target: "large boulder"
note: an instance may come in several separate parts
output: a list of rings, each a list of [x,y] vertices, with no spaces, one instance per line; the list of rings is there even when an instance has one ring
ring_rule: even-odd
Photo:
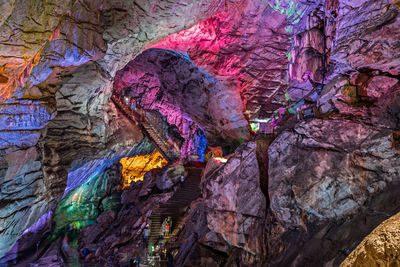
[[[218,167],[212,159],[208,162],[202,181],[202,198],[193,204],[190,215],[187,219],[183,230],[179,237],[180,248],[176,260],[178,265],[198,265],[215,266],[224,262],[241,262],[245,264],[261,264],[266,253],[265,238],[263,227],[265,220],[266,200],[260,188],[260,177],[256,154],[256,145],[253,141],[242,145],[236,150],[234,155],[225,163],[220,163]],[[197,239],[192,235],[197,234]]]
[[[210,231],[205,237],[204,244],[210,244],[216,242],[220,239],[226,246],[215,247],[221,251],[228,252],[231,247],[238,247],[254,255],[260,254],[263,249],[259,238],[254,238],[260,227],[265,216],[266,204],[265,197],[261,191],[260,187],[259,172],[256,156],[256,144],[251,142],[243,145],[236,150],[235,155],[230,158],[227,163],[211,173],[205,174],[203,185],[203,196],[208,209],[207,220]]]
[[[352,248],[381,221],[399,210],[400,201],[395,197],[400,191],[400,155],[393,142],[393,130],[375,127],[358,122],[341,119],[322,120],[314,119],[299,124],[291,131],[286,131],[279,135],[269,148],[269,176],[268,189],[270,200],[267,229],[269,233],[268,241],[271,263],[275,266],[289,264],[301,265],[306,264],[320,265],[325,264],[338,264],[345,258],[342,252]]]
[[[399,213],[382,223],[367,236],[364,239],[350,255],[342,262],[341,267],[345,267],[349,266],[356,267],[369,266],[373,267],[378,266],[397,266],[400,261],[400,213]]]

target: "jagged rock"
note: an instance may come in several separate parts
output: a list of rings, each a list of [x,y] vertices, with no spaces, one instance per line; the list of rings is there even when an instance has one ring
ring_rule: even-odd
[[[186,264],[193,265],[214,262],[214,264],[221,263],[229,258],[240,259],[243,264],[253,265],[262,263],[262,259],[265,252],[263,224],[265,219],[266,201],[260,187],[260,181],[259,168],[256,157],[256,145],[253,141],[240,146],[233,156],[229,158],[228,162],[217,167],[213,166],[207,166],[202,180],[203,192],[202,199],[193,205],[191,213],[185,224],[185,228],[179,237],[180,247],[176,260],[179,266]],[[211,159],[207,165],[215,165]],[[198,236],[198,241],[193,237],[195,232]],[[212,262],[213,255],[219,255]],[[208,248],[213,248],[214,252]]]
[[[139,247],[143,247],[143,230],[149,222],[149,218],[151,214],[161,203],[165,203],[173,194],[173,192],[155,193],[158,176],[171,169],[171,167],[164,167],[164,169],[151,172],[145,175],[144,180],[132,183],[129,189],[125,190],[122,194],[121,201],[122,207],[115,216],[112,211],[103,214],[98,218],[97,223],[84,228],[80,236],[79,243],[79,250],[83,250],[83,248],[89,248],[90,252],[88,256],[101,253],[101,257],[89,259],[87,256],[86,260],[93,262],[101,262],[109,256],[115,257],[121,261],[126,260],[126,255],[132,255],[134,250]]]
[[[205,69],[215,77],[223,84],[235,92],[240,92],[244,105],[243,109],[247,111],[247,116],[252,120],[256,118],[265,118],[284,103],[284,81],[288,71],[287,67],[288,61],[286,54],[290,46],[289,35],[285,28],[289,23],[287,17],[294,20],[298,18],[297,13],[286,16],[286,7],[284,3],[275,10],[271,7],[276,5],[275,1],[264,2],[260,1],[246,1],[239,2],[233,1],[225,1],[225,8],[208,19],[189,29],[170,36],[149,47],[167,48],[187,54],[194,63]],[[295,8],[300,10],[303,6],[299,4]]]
[[[308,17],[308,20],[304,23],[303,27],[297,26],[298,33],[295,36],[293,47],[289,50],[290,59],[289,57],[290,64],[289,73],[291,82],[294,83],[302,81],[306,83],[309,79],[314,82],[323,82],[326,69],[326,54],[329,53],[329,48],[326,43],[325,23],[323,18],[325,11],[323,6],[317,6]]]
[[[200,136],[195,120],[215,143],[222,142],[218,137],[240,139],[247,136],[247,119],[266,118],[284,104],[287,84],[294,99],[305,98],[309,92],[316,92],[310,101],[317,102],[325,120],[309,119],[282,133],[281,127],[268,155],[256,154],[261,164],[255,167],[251,144],[222,166],[208,166],[204,188],[205,198],[194,205],[188,220],[188,230],[181,235],[182,251],[179,260],[199,265],[236,264],[237,260],[250,264],[291,265],[338,264],[365,234],[398,209],[399,171],[400,86],[398,82],[400,70],[399,51],[399,0],[258,1],[214,0],[201,1],[189,0],[161,1],[157,0],[117,1],[88,0],[76,1],[2,0],[0,4],[0,145],[1,202],[0,256],[10,247],[18,236],[64,194],[68,174],[84,166],[91,172],[90,161],[107,159],[122,155],[143,138],[139,129],[121,116],[108,100],[116,73],[149,47],[170,48],[187,54],[193,62],[177,63],[183,70],[172,75],[164,72],[161,80],[167,85],[183,81],[181,91],[171,93],[172,99],[158,99],[159,87],[146,90],[154,95],[137,95],[139,101],[155,103],[170,110],[168,120],[178,126],[183,137]],[[121,247],[131,250],[139,238],[151,210],[173,193],[157,194],[156,182],[149,174],[146,181],[124,193],[122,200],[124,207],[114,219],[91,226],[93,234],[82,242],[93,250],[89,257],[114,254],[116,247],[120,257],[126,252]],[[266,200],[260,193],[260,185],[264,193],[270,193],[270,204],[267,220],[263,219]],[[203,78],[186,83],[186,75],[204,73]],[[269,258],[263,259],[266,245],[261,240],[267,240]],[[171,108],[170,102],[180,97],[184,99]],[[183,150],[191,151],[194,146],[188,141]],[[106,224],[111,224],[115,229],[105,233]],[[197,91],[199,80],[208,82]],[[165,71],[169,68],[165,62],[158,62]],[[198,231],[200,240],[193,238],[193,231]],[[77,185],[86,179],[76,179],[72,184]],[[323,95],[316,100],[320,87]],[[257,193],[250,196],[244,189]],[[248,154],[244,160],[238,154]],[[132,241],[126,241],[132,231]],[[260,225],[265,225],[266,235]],[[152,84],[142,80],[140,84]],[[211,245],[217,249],[210,252]]]
[[[343,87],[349,84],[348,78],[344,76],[340,75],[334,78],[324,87],[318,100],[318,105],[322,113],[327,113],[337,109],[336,104],[335,106],[334,101],[341,100],[343,100],[345,96],[343,96],[342,91]]]
[[[374,76],[368,83],[368,87],[366,88],[362,88],[365,90],[360,90],[360,95],[362,96],[375,98],[379,98],[389,93],[389,91],[392,87],[400,81],[398,79],[385,76]]]
[[[97,216],[96,222],[103,225],[110,225],[113,220],[114,220],[116,216],[116,212],[112,210],[110,210],[103,213],[98,217]]]
[[[220,83],[215,79],[197,67],[188,59],[173,51],[161,49],[148,49],[116,74],[114,90],[134,98],[142,108],[153,110],[159,110],[167,119],[169,123],[177,125],[183,138],[187,140],[193,139],[191,130],[184,129],[191,125],[186,122],[188,116],[203,129],[209,142],[215,143],[216,139],[248,139],[247,122],[243,116],[240,95]]]
[[[169,166],[163,170],[162,174],[157,176],[156,183],[157,188],[162,191],[165,191],[170,189],[175,185],[180,182],[184,180],[187,175],[187,173],[182,165],[177,165],[179,166]]]
[[[27,265],[29,267],[58,267],[66,265],[66,264],[60,250],[58,242],[55,242],[51,244],[49,248],[40,259],[38,259],[34,262]]]
[[[259,171],[256,156],[256,147],[255,143],[249,143],[238,148],[233,156],[225,164],[208,176],[206,175],[203,182],[203,196],[207,207],[209,211],[207,215],[208,228],[216,235],[220,235],[221,241],[226,246],[216,247],[214,248],[227,253],[230,247],[239,247],[251,254],[260,256],[263,250],[260,239],[254,237],[256,232],[261,231],[257,228],[262,224],[261,222],[265,216],[265,197],[260,189],[260,184]],[[203,241],[207,245],[216,241],[207,238],[211,234],[207,234]],[[252,235],[253,238],[247,238]]]
[[[1,190],[0,201],[2,205],[0,212],[0,216],[1,220],[0,229],[2,233],[0,236],[0,250],[4,253],[14,245],[16,239],[15,237],[19,235],[32,224],[43,214],[47,212],[54,202],[47,199],[47,194],[49,189],[43,181],[41,166],[39,155],[35,147],[24,150],[20,150],[9,154],[2,158],[0,167],[2,176],[1,183]]]
[[[387,0],[374,1],[374,0],[366,1],[339,1],[337,12],[336,37],[336,48],[331,57],[341,65],[340,70],[343,72],[350,69],[358,69],[366,68],[388,72],[397,76],[400,72],[400,62],[398,57],[392,57],[399,54],[398,39],[400,33],[399,29],[400,19],[398,15],[399,11],[399,7],[395,1]]]
[[[288,88],[288,93],[292,101],[297,101],[302,99],[312,91],[314,87],[311,83],[309,79],[305,80],[307,81],[302,81],[292,80],[290,86],[289,90]]]
[[[340,267],[351,266],[355,267],[368,266],[396,266],[400,261],[400,215],[399,213],[382,223],[367,236],[364,239],[351,254],[347,257],[345,261],[341,263]]]
[[[51,225],[52,221],[51,219],[52,215],[52,212],[49,212],[44,215],[28,229],[24,232],[22,236],[18,240],[11,250],[9,250],[5,256],[0,259],[1,264],[7,264],[15,265],[18,261],[18,264],[23,266],[34,261],[37,257],[37,254],[41,253],[45,251],[44,247],[48,246],[50,243],[42,240],[43,236],[50,234],[52,229]],[[38,252],[32,255],[32,247]]]
[[[393,147],[393,130],[371,126],[356,122],[340,119],[322,120],[314,119],[309,121],[300,123],[291,131],[284,131],[269,147],[269,175],[268,190],[270,198],[270,205],[267,222],[269,251],[272,266],[280,266],[290,264],[298,265],[309,264],[316,265],[329,264],[338,264],[345,258],[341,251],[355,246],[359,240],[389,214],[393,214],[400,207],[398,201],[386,202],[382,199],[393,198],[399,192],[400,154]],[[371,218],[363,223],[362,228],[358,225],[361,219],[367,217]]]
[[[80,222],[95,221],[100,214],[110,209],[117,209],[120,204],[120,198],[117,198],[111,206],[107,207],[105,203],[108,198],[113,198],[113,195],[118,193],[122,186],[121,168],[116,158],[116,160],[103,163],[97,168],[101,170],[93,173],[89,179],[68,193],[57,205],[54,211],[53,220],[55,224],[54,232],[56,233],[61,232],[73,222]]]
[[[34,146],[39,138],[39,147],[43,169],[42,179],[48,188],[46,201],[50,203],[62,196],[66,183],[68,170],[72,164],[76,167],[95,157],[101,157],[117,147],[119,151],[126,149],[114,136],[116,129],[108,124],[118,125],[112,112],[107,112],[108,99],[111,94],[111,83],[116,71],[121,68],[141,52],[146,43],[157,40],[169,34],[190,26],[212,14],[220,6],[215,1],[183,3],[160,1],[138,1],[134,2],[118,1],[73,1],[51,1],[45,2],[34,0],[30,1],[16,1],[11,12],[11,1],[7,1],[1,16],[10,15],[0,27],[1,45],[1,60],[0,75],[1,99],[9,99],[0,106],[28,104],[32,106],[45,106],[47,110],[42,119],[38,122],[39,128],[45,126],[50,118],[56,117],[47,128],[35,131],[17,130],[10,132],[0,125],[0,143],[3,154]],[[48,210],[33,205],[30,208],[30,216],[35,215],[37,219]],[[124,144],[140,141],[141,137],[138,130],[130,132],[126,129],[122,135],[131,134],[137,136]],[[4,237],[14,241],[25,229],[15,226],[14,235]],[[44,200],[42,194],[37,194],[35,202]],[[10,119],[15,121],[18,116],[13,113]],[[33,75],[25,85],[31,71]],[[26,121],[27,128],[33,122]],[[30,99],[41,100],[29,103]],[[33,181],[25,181],[28,186]],[[0,256],[6,252],[1,249]],[[41,212],[34,212],[37,207]]]
[[[7,77],[7,83],[0,85],[1,90],[0,99],[4,101],[12,95],[17,87],[23,85],[30,73],[33,66],[37,64],[41,50],[51,37],[54,31],[60,22],[62,17],[71,7],[71,1],[60,1],[54,0],[45,2],[38,0],[29,1],[28,3],[23,1],[8,1],[1,6],[5,9],[0,22],[0,37],[2,41],[0,44],[0,64],[2,67],[0,74]]]

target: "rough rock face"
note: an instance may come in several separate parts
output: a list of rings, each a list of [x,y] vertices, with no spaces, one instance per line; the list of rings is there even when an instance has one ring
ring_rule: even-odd
[[[228,246],[238,247],[253,255],[261,255],[263,251],[261,238],[255,238],[257,234],[262,232],[258,227],[262,225],[261,222],[265,215],[265,197],[260,189],[259,178],[259,173],[256,155],[256,144],[251,142],[238,148],[233,157],[230,158],[227,163],[210,173],[206,173],[203,182],[203,196],[206,206],[209,210],[207,217],[208,226],[211,232],[204,237],[204,243],[209,246],[215,242],[224,240]],[[223,246],[215,248],[224,252],[228,252],[226,247]]]
[[[42,166],[43,182],[47,188],[47,202],[50,203],[62,195],[69,166],[78,167],[92,157],[101,157],[118,142],[114,137],[112,128],[108,124],[114,115],[104,115],[111,90],[112,79],[116,72],[135,57],[150,42],[155,42],[169,34],[185,29],[211,16],[216,12],[224,8],[225,1],[137,1],[133,2],[87,0],[75,2],[65,1],[61,3],[56,1],[43,3],[36,1],[1,1],[2,10],[0,31],[2,36],[1,53],[0,85],[2,89],[2,97],[5,101],[1,104],[2,112],[0,120],[1,155],[9,154],[16,150],[32,147],[40,140],[37,148]],[[30,214],[39,218],[42,212]],[[75,157],[85,153],[87,158]],[[36,194],[40,200],[44,194]],[[52,122],[46,127],[49,121],[54,118]],[[31,180],[22,184],[30,184]],[[8,206],[14,204],[9,201]]]
[[[295,27],[295,39],[291,52],[289,94],[315,107],[311,112],[315,118],[306,120],[281,132],[269,149],[268,187],[270,206],[267,212],[268,260],[271,266],[338,265],[372,229],[399,210],[399,202],[396,196],[399,192],[399,163],[400,157],[398,149],[399,107],[399,79],[396,73],[396,49],[398,6],[395,1],[325,1],[324,5],[319,6],[308,16],[306,25],[301,23]],[[387,38],[388,31],[393,35]]]
[[[26,203],[25,207],[28,217],[33,216],[24,227],[14,223],[13,234],[8,234],[1,228],[2,236],[9,241],[3,243],[12,244],[22,231],[48,210],[52,202],[62,195],[67,178],[68,169],[71,164],[77,167],[89,160],[74,156],[86,154],[86,158],[101,157],[113,148],[113,144],[120,147],[119,152],[125,149],[113,135],[115,128],[109,125],[112,117],[111,113],[105,116],[114,73],[139,54],[146,43],[159,40],[169,34],[190,26],[212,14],[220,6],[220,2],[177,1],[173,2],[157,1],[106,1],[88,0],[75,2],[39,1],[4,1],[0,28],[1,42],[1,59],[0,78],[1,96],[4,101],[0,106],[4,112],[1,116],[0,137],[1,156],[17,150],[35,146],[39,139],[38,152],[41,172],[40,178],[47,188],[46,193],[32,194],[36,200],[29,203],[38,203],[46,196],[47,208],[41,210],[40,206],[32,205],[28,210],[28,202],[20,198],[18,203],[10,199],[2,210],[11,210],[11,206]],[[47,129],[42,130],[51,118],[56,118]],[[29,186],[34,180],[24,180],[22,186]],[[5,246],[0,255],[7,251]],[[36,117],[32,112],[26,110],[35,110]],[[140,140],[138,135],[133,141]],[[4,217],[5,221],[12,220]]]
[[[381,224],[368,235],[346,259],[340,266],[344,267],[349,266],[357,267],[360,266],[396,266],[400,261],[400,257],[399,253],[400,249],[400,214],[396,214],[396,215],[385,221]]]
[[[37,214],[43,214],[47,212],[49,207],[55,203],[53,201],[49,201],[48,196],[49,189],[44,183],[42,178],[43,174],[41,169],[40,156],[35,147],[24,150],[18,151],[8,154],[0,160],[1,188],[0,202],[2,203],[2,207],[0,213],[1,222],[0,227],[1,231],[0,240],[0,250],[4,253],[13,246],[16,237],[21,234],[24,229],[26,229],[38,219]]]
[[[127,83],[132,82],[134,94],[146,108],[172,110],[167,117],[177,125],[185,138],[198,130],[192,120],[201,126],[215,143],[220,138],[238,139],[247,136],[246,121],[267,117],[285,102],[284,94],[287,89],[291,98],[311,106],[308,119],[294,125],[289,123],[277,129],[278,135],[266,155],[256,155],[263,163],[257,165],[254,143],[244,146],[223,166],[208,166],[203,185],[203,198],[194,203],[179,238],[180,247],[177,262],[197,265],[268,264],[272,266],[337,265],[376,226],[399,210],[399,177],[400,115],[399,0],[253,1],[221,0],[122,1],[118,0],[46,1],[5,0],[0,2],[0,175],[0,256],[11,247],[20,234],[42,215],[63,195],[68,174],[91,161],[128,154],[131,147],[142,139],[139,129],[121,116],[109,100],[115,75],[128,64],[124,72],[130,73],[129,66],[140,67],[136,60],[156,50],[142,51],[148,48],[169,48],[187,54],[192,61],[172,53],[154,63],[148,61],[143,68],[157,65],[157,75],[146,69],[134,81],[127,75]],[[153,178],[123,195],[124,208],[118,213],[108,212],[98,218],[98,223],[84,232],[84,243],[90,245],[91,257],[113,254],[116,247],[120,257],[133,248],[155,203],[166,201],[171,193],[157,194]],[[172,191],[176,178],[163,189]],[[262,198],[260,186],[269,199]],[[167,65],[166,60],[180,66]]]
[[[187,176],[187,172],[185,170],[183,166],[176,166],[172,165],[172,166],[167,167],[165,171],[158,175],[155,181],[156,185],[157,188],[161,191],[166,191],[170,190]]]
[[[260,188],[259,171],[256,156],[256,143],[250,142],[239,147],[227,163],[218,166],[211,159],[206,167],[202,180],[202,198],[193,205],[190,215],[185,223],[185,227],[178,240],[181,245],[176,260],[179,267],[185,264],[189,266],[206,266],[203,264],[212,264],[210,266],[223,265],[223,261],[229,266],[229,262],[239,262],[250,265],[261,264],[266,251],[264,240],[265,236],[263,226],[265,218],[266,204],[265,198]],[[193,240],[193,233],[198,233],[198,240]],[[212,254],[219,255],[212,260]]]
[[[261,264],[266,253],[264,228],[263,223],[265,219],[266,204],[265,197],[260,189],[259,178],[259,170],[256,158],[256,144],[251,142],[238,148],[228,162],[222,165],[210,160],[206,167],[202,182],[203,192],[201,198],[192,203],[189,213],[184,212],[184,218],[176,228],[179,234],[178,239],[173,245],[179,250],[174,262],[179,266],[186,265],[213,264],[228,264],[239,261],[249,264]],[[177,192],[176,180],[180,180],[180,176],[184,175],[182,165],[165,166],[162,170],[146,174],[144,181],[135,183],[122,194],[122,208],[119,212],[107,211],[97,218],[97,223],[87,227],[83,231],[80,238],[80,249],[89,248],[90,254],[84,259],[91,262],[101,261],[110,255],[116,256],[119,260],[124,261],[136,249],[143,246],[143,230],[149,222],[149,217],[160,204],[164,203]],[[198,238],[194,239],[194,233],[198,233]],[[215,255],[214,259],[209,255]]]
[[[148,172],[143,180],[136,183],[132,183],[130,188],[123,192],[121,200],[122,207],[118,212],[110,210],[100,215],[97,219],[96,223],[85,228],[82,232],[79,241],[79,249],[88,248],[91,253],[85,257],[85,261],[98,262],[105,262],[108,256],[112,256],[121,261],[128,261],[132,252],[139,247],[143,246],[143,231],[153,210],[157,208],[159,204],[166,202],[172,195],[171,190],[161,194],[153,193],[156,185],[156,176]]]
[[[396,196],[400,189],[400,155],[393,142],[393,130],[371,126],[358,122],[333,118],[329,120],[315,119],[300,123],[291,131],[286,131],[279,135],[269,148],[269,182],[268,187],[270,202],[267,227],[268,231],[269,256],[272,264],[292,264],[296,265],[311,264],[339,264],[345,256],[341,251],[353,248],[362,237],[372,229],[383,219],[399,210],[399,202]],[[351,228],[363,221],[362,226]],[[319,251],[317,256],[314,251]]]
[[[108,210],[116,209],[120,203],[120,191],[122,187],[122,179],[120,166],[117,160],[103,166],[103,170],[99,174],[95,174],[79,186],[73,190],[60,201],[54,211],[53,216],[53,220],[55,224],[55,232],[63,232],[70,223],[77,222],[95,221],[100,214]],[[114,197],[116,200],[112,201]]]
[[[182,55],[169,50],[155,49],[150,49],[140,55],[122,70],[118,72],[115,78],[114,90],[130,96],[137,100],[139,105],[146,109],[153,110],[159,110],[167,119],[169,123],[177,125],[183,138],[188,140],[193,131],[185,129],[191,126],[190,120],[196,122],[205,132],[207,139],[212,142],[216,142],[216,139],[248,139],[247,122],[244,117],[240,95],[220,83],[216,79],[199,69],[189,60]]]
[[[286,15],[283,15],[269,7],[268,1],[226,1],[225,8],[214,16],[201,22],[189,29],[170,36],[150,47],[155,47],[172,49],[187,54],[194,63],[205,69],[231,90],[241,94],[246,112],[250,119],[268,116],[284,102],[284,82],[286,78],[288,61],[285,55],[290,46],[289,34],[285,29],[287,24]]]
[[[337,12],[336,33],[336,48],[332,58],[339,63],[339,65],[343,64],[341,71],[351,69],[359,70],[363,68],[378,70],[395,75],[400,75],[400,64],[398,40],[400,33],[399,26],[400,22],[398,1],[386,0],[375,1],[371,0],[367,1],[339,1]]]
[[[2,41],[0,45],[0,66],[1,64],[0,75],[4,81],[0,85],[1,90],[0,99],[4,100],[10,97],[15,89],[23,84],[29,76],[33,65],[36,65],[41,51],[50,37],[51,40],[53,32],[60,22],[60,18],[71,8],[71,1],[56,1],[58,0],[44,2],[39,0],[26,2],[22,1],[7,1],[2,1],[2,14],[0,20],[0,37]]]

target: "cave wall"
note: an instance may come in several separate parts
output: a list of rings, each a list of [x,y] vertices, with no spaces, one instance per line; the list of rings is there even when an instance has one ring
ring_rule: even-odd
[[[382,223],[369,234],[346,259],[340,266],[365,266],[367,263],[369,266],[394,265],[398,264],[399,260],[399,235],[400,221],[399,214],[397,214]]]
[[[62,196],[71,164],[76,168],[91,158],[100,157],[111,151],[121,152],[141,140],[139,129],[132,129],[130,136],[123,132],[116,141],[114,134],[121,125],[116,125],[116,119],[108,102],[112,87],[112,79],[116,71],[121,68],[140,53],[146,43],[160,39],[169,34],[190,26],[212,14],[221,5],[219,1],[202,2],[194,1],[161,2],[157,1],[92,1],[44,2],[6,1],[4,6],[9,14],[8,18],[2,17],[0,29],[2,33],[1,52],[1,75],[2,100],[1,107],[4,111],[1,127],[1,156],[13,153],[23,153],[31,147],[36,151],[20,171],[25,180],[19,182],[22,189],[36,180],[47,186],[41,187],[41,192],[25,191],[36,201],[27,201],[26,197],[7,200],[2,208],[4,212],[3,220],[10,224],[1,228],[2,249],[0,254],[3,255],[28,226],[49,210],[53,202]],[[31,161],[39,173],[36,179],[26,171]],[[32,217],[23,225],[16,223],[24,216]],[[31,204],[36,202],[47,203],[45,208]]]
[[[182,55],[169,50],[159,49],[149,49],[141,54],[115,75],[114,90],[120,94],[131,97],[137,101],[138,105],[148,110],[157,110],[166,117],[169,123],[178,126],[180,135],[189,142],[198,127],[203,130],[208,141],[217,146],[223,140],[245,140],[249,138],[247,123],[243,114],[243,109],[240,95],[220,83],[214,78],[200,69]]]
[[[278,108],[287,108],[295,100],[306,102],[313,107],[309,119],[279,125],[276,129],[277,136],[268,149],[268,183],[263,183],[264,200],[260,194],[259,202],[270,203],[265,212],[256,213],[257,225],[265,224],[265,229],[251,232],[260,234],[260,242],[247,247],[237,241],[248,232],[230,232],[230,226],[219,228],[223,216],[219,212],[219,200],[224,203],[223,189],[240,180],[240,174],[209,176],[205,181],[203,210],[212,211],[209,216],[200,217],[209,234],[202,238],[197,255],[209,259],[215,252],[221,260],[217,264],[230,263],[236,258],[273,266],[314,264],[319,265],[339,264],[374,227],[398,211],[400,122],[399,79],[399,2],[394,0],[365,1],[339,0],[315,1],[132,1],[29,1],[7,0],[0,3],[0,90],[0,147],[1,201],[0,256],[10,248],[23,231],[49,210],[64,193],[68,173],[93,160],[129,153],[131,147],[143,139],[139,129],[121,116],[109,100],[116,74],[146,49],[153,48],[171,49],[188,55],[187,66],[194,72],[209,77],[217,86],[208,84],[202,88],[228,92],[235,105],[234,113],[211,112],[206,105],[200,106],[192,115],[188,106],[193,100],[176,104],[182,111],[194,117],[211,137],[225,131],[224,116],[233,116],[239,130],[234,134],[223,133],[222,137],[241,138],[248,134],[244,129],[247,122],[272,116]],[[240,158],[253,173],[247,175],[258,177],[259,167]],[[141,103],[148,108],[160,108],[160,101],[145,102]],[[211,253],[208,247],[214,241],[223,244]],[[206,115],[223,122],[214,127]],[[243,213],[233,210],[234,217],[243,219]],[[192,95],[205,103],[204,94]],[[256,190],[260,185],[255,182],[249,190]],[[223,169],[233,164],[235,157]],[[254,195],[244,195],[251,201]],[[213,183],[220,178],[223,184]],[[222,102],[227,95],[219,95]],[[178,127],[184,124],[176,121]]]

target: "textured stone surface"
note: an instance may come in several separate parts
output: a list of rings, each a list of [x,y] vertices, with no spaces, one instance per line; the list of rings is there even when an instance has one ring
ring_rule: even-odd
[[[2,206],[0,213],[1,220],[0,229],[0,250],[4,253],[13,246],[16,238],[26,229],[38,219],[36,214],[45,214],[54,203],[47,198],[48,189],[43,181],[41,166],[39,155],[35,147],[29,149],[17,151],[9,154],[1,159],[1,192],[0,199]]]
[[[64,232],[69,225],[74,222],[80,222],[95,221],[100,214],[111,209],[116,209],[120,203],[120,192],[122,185],[121,169],[117,159],[99,167],[102,169],[99,173],[95,173],[85,182],[68,193],[57,205],[53,214],[53,220],[55,224],[55,233]],[[107,205],[108,199],[113,198],[113,194],[116,199],[111,205]]]
[[[0,96],[2,100],[9,98],[18,86],[22,86],[28,77],[33,66],[37,64],[41,51],[59,24],[63,15],[71,8],[71,1],[58,1],[31,1],[27,2],[23,1],[2,1],[2,6],[5,12],[2,12],[2,17],[0,21],[0,64],[2,67],[0,74],[8,78],[7,82],[0,84],[1,91]]]
[[[155,47],[172,49],[187,54],[194,63],[205,69],[223,84],[241,95],[246,113],[250,119],[269,116],[271,112],[278,108],[284,100],[284,82],[287,75],[287,61],[286,54],[290,44],[289,38],[290,34],[284,30],[287,24],[286,17],[272,9],[266,1],[226,1],[225,8],[214,16],[185,31],[169,36],[150,47]]]
[[[132,183],[130,188],[123,192],[121,200],[122,207],[118,212],[110,211],[104,213],[97,218],[97,223],[84,228],[79,239],[79,249],[88,248],[91,253],[84,259],[94,262],[103,262],[109,256],[114,257],[120,261],[127,261],[126,255],[132,255],[133,251],[139,247],[143,246],[143,231],[147,223],[149,223],[149,217],[153,211],[159,204],[167,201],[173,195],[170,191],[160,194],[154,194],[150,193],[154,190],[156,175],[147,174],[143,180],[136,183]]]
[[[269,232],[268,242],[273,264],[321,264],[331,262],[338,265],[343,258],[342,250],[351,248],[381,220],[387,218],[385,214],[392,214],[399,209],[398,201],[386,202],[382,199],[392,199],[399,192],[400,155],[394,147],[392,130],[370,126],[360,123],[341,119],[323,120],[314,119],[297,125],[293,131],[285,131],[269,146],[269,181],[268,188],[270,200],[267,228]],[[356,229],[349,228],[365,216],[370,216],[369,220]],[[314,250],[319,250],[318,256],[309,254]],[[337,234],[333,241],[326,240]],[[328,228],[333,224],[335,228]]]
[[[202,198],[191,207],[191,212],[185,223],[185,227],[179,237],[180,248],[175,260],[180,267],[185,264],[192,266],[203,264],[218,265],[225,261],[228,267],[230,261],[255,266],[261,264],[266,251],[264,240],[265,236],[263,226],[265,220],[266,200],[260,188],[260,178],[258,165],[256,157],[256,143],[250,142],[239,147],[226,164],[215,165],[213,160],[209,160],[202,179]],[[193,233],[198,233],[198,240],[194,240]]]
[[[76,167],[94,157],[102,157],[110,150],[116,149],[120,152],[141,139],[141,133],[133,126],[128,126],[132,131],[125,127],[123,120],[118,120],[113,107],[107,105],[111,90],[112,79],[116,71],[140,53],[145,43],[159,39],[170,33],[183,29],[213,13],[219,6],[219,2],[195,2],[187,3],[182,1],[168,2],[139,2],[114,1],[104,2],[87,0],[74,3],[52,1],[44,3],[36,1],[16,1],[10,16],[0,29],[0,34],[5,42],[1,42],[1,55],[11,55],[1,57],[1,65],[6,64],[6,68],[1,68],[1,99],[10,98],[0,105],[13,113],[6,118],[0,128],[2,155],[19,149],[34,146],[39,138],[38,148],[43,171],[40,178],[47,188],[47,202],[51,203],[62,195],[66,184],[68,170],[72,164]],[[5,130],[12,124],[18,124],[19,114],[23,115],[26,108],[36,110],[44,117],[39,121],[34,116],[21,123],[26,128],[37,127],[33,130],[19,129]],[[11,245],[29,224],[34,222],[34,218],[22,227],[17,224],[8,231],[16,231],[13,235],[3,234]],[[38,218],[47,211],[33,205],[30,209],[29,215]],[[10,200],[8,205],[21,205],[28,202]],[[36,199],[43,199],[43,194],[29,195]],[[44,130],[40,129],[53,117],[55,118]],[[82,66],[91,60],[99,62]],[[24,47],[25,42],[33,42]],[[29,185],[33,180],[24,182]],[[122,145],[118,140],[125,140]]]
[[[214,78],[196,67],[191,61],[179,54],[168,50],[152,49],[144,52],[117,74],[115,79],[114,90],[133,97],[141,107],[151,110],[159,110],[167,119],[169,123],[177,125],[180,130],[181,136],[185,139],[190,139],[193,132],[185,128],[192,126],[187,120],[193,120],[204,130],[208,140],[214,142],[218,139],[248,139],[247,122],[243,115],[240,95],[220,83]]]
[[[169,190],[178,183],[184,180],[187,175],[187,173],[184,168],[183,166],[179,165],[177,166],[171,166],[169,167],[159,175],[157,177],[155,181],[156,183],[157,188],[162,191],[166,191]]]
[[[226,242],[228,246],[238,247],[254,255],[262,255],[261,237],[256,235],[262,220],[265,216],[265,197],[260,190],[259,177],[259,171],[256,156],[256,147],[255,143],[248,143],[247,145],[243,145],[237,149],[234,156],[230,158],[226,164],[211,173],[205,175],[205,180],[203,183],[203,195],[206,205],[209,210],[207,217],[208,226],[211,232],[206,235],[203,242],[207,245],[209,245],[219,241],[214,240],[216,234]],[[228,249],[223,247],[213,247],[227,253]]]
[[[241,148],[224,166],[210,166],[204,185],[204,199],[193,205],[193,211],[187,218],[188,230],[181,234],[180,263],[187,261],[197,265],[210,265],[269,264],[273,266],[336,265],[380,222],[398,211],[400,122],[399,47],[399,1],[390,0],[262,1],[221,0],[217,1],[173,0],[104,1],[96,0],[71,1],[3,0],[0,4],[0,131],[0,215],[2,222],[0,233],[0,256],[10,247],[18,236],[37,219],[64,193],[68,172],[77,171],[83,164],[88,171],[100,161],[129,152],[131,147],[143,139],[139,129],[121,116],[109,100],[117,71],[136,62],[131,61],[149,47],[174,49],[191,57],[181,61],[168,57],[158,62],[158,82],[153,77],[140,75],[135,96],[147,109],[169,109],[167,120],[178,126],[182,136],[187,140],[197,131],[197,123],[215,143],[247,137],[247,119],[266,118],[285,103],[284,93],[287,88],[292,99],[304,99],[305,106],[311,107],[309,118],[296,125],[289,123],[277,130],[278,135],[266,156],[257,151],[257,158],[263,163],[256,166],[254,147]],[[152,179],[150,183],[131,190],[123,196],[124,208],[119,215],[107,217],[85,232],[86,244],[91,244],[100,256],[103,248],[93,240],[98,237],[105,242],[105,253],[110,256],[115,248],[127,243],[126,250],[132,249],[154,204],[170,197],[149,193],[156,188]],[[106,233],[107,226],[126,223],[131,226]],[[74,176],[72,184],[79,184],[87,178]],[[128,233],[132,234],[132,244],[124,239]],[[199,241],[192,236],[194,228],[199,234]],[[260,187],[270,200],[262,198]],[[202,79],[190,79],[194,73]],[[187,151],[191,151],[191,145],[186,143]]]
[[[396,214],[396,215],[385,221],[381,224],[368,235],[346,259],[340,266],[344,267],[347,266],[397,266],[400,261],[400,257],[399,253],[400,249],[400,214]]]
[[[344,64],[344,69],[358,69],[365,68],[376,69],[396,75],[400,73],[399,49],[398,45],[399,27],[400,20],[398,14],[399,8],[395,1],[387,0],[376,1],[370,0],[368,1],[340,1],[337,12],[336,39],[336,48],[332,56],[339,64]]]

